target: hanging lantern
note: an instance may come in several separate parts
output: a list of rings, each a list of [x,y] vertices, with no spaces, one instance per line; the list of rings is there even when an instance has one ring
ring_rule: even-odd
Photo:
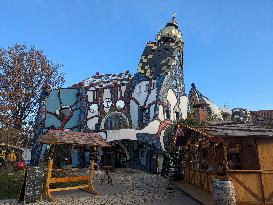
[[[176,137],[176,141],[175,145],[178,146],[183,146],[185,142],[185,138],[183,137],[185,137],[185,133],[183,129],[182,129],[180,125],[178,125],[176,132],[175,139]]]

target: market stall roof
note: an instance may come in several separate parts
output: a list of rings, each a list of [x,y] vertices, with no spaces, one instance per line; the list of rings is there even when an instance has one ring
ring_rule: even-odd
[[[249,136],[262,137],[273,138],[273,129],[266,128],[261,126],[254,125],[249,123],[243,124],[234,123],[230,122],[231,123],[212,123],[203,127],[198,127],[198,129],[215,136],[230,137],[251,137]]]
[[[67,144],[82,145],[91,146],[106,147],[110,146],[106,141],[106,140],[102,138],[100,134],[94,133],[86,133],[70,131],[56,130],[49,130],[46,134],[42,135],[40,139],[40,143],[45,144]]]

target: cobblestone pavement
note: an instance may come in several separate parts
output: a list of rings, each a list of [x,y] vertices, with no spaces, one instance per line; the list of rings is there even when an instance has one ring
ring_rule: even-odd
[[[112,174],[113,180],[113,185],[108,185],[106,181],[101,185],[98,180],[102,177],[102,172],[96,172],[94,179],[94,184],[96,191],[100,192],[101,196],[96,196],[80,190],[57,192],[53,195],[58,198],[57,204],[63,204],[67,205],[71,204],[75,205],[79,204],[84,205],[119,205],[126,204],[149,205],[182,205],[195,205],[200,204],[177,188],[173,183],[169,182],[163,177],[150,174],[136,170],[128,169],[119,169],[114,173]],[[5,201],[1,200],[0,204],[17,204],[17,200],[7,200]],[[34,205],[55,204],[44,200],[39,201]]]

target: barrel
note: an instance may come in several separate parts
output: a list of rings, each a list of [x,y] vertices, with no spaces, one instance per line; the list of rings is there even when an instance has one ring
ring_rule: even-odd
[[[235,190],[233,184],[231,180],[226,180],[214,179],[212,182],[212,192],[214,203],[217,205],[236,205],[236,199]]]

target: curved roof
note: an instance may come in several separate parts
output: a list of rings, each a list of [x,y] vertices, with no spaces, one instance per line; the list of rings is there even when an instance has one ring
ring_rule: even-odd
[[[183,42],[182,35],[181,31],[179,30],[178,25],[175,18],[176,16],[174,15],[171,20],[167,23],[165,27],[162,28],[156,36],[156,40],[159,41],[163,41],[163,42],[170,39],[175,42]]]

